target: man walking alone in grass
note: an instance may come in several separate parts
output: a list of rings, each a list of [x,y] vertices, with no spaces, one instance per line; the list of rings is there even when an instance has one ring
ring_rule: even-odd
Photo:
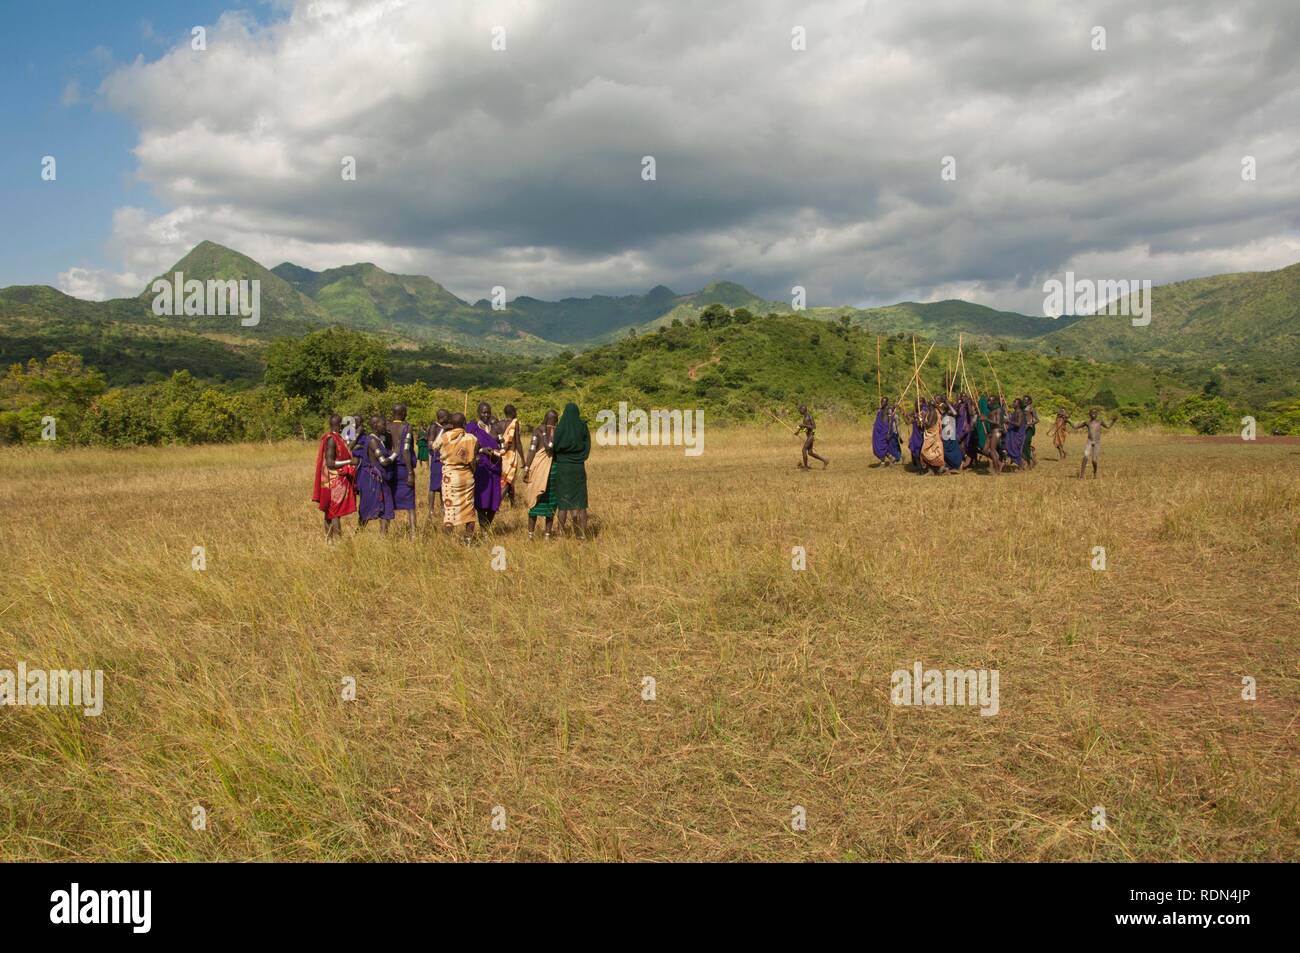
[[[1089,411],[1089,420],[1073,427],[1077,430],[1086,429],[1088,434],[1084,448],[1079,475],[1079,480],[1084,478],[1087,465],[1091,459],[1094,479],[1096,480],[1102,428],[1109,429],[1116,422],[1114,417],[1109,424],[1100,419],[1096,408]]]
[[[798,435],[801,431],[807,434],[802,450],[802,462],[798,468],[805,470],[811,469],[808,462],[809,456],[822,462],[824,470],[829,464],[829,460],[820,456],[813,450],[816,426],[813,418],[806,405],[800,405],[799,410],[801,417],[801,423],[794,433]]]

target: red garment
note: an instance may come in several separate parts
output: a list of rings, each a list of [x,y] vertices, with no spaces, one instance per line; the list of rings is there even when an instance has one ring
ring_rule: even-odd
[[[335,461],[350,460],[351,455],[345,442],[338,433],[329,433],[323,437],[318,449],[312,495],[312,499],[329,520],[355,513],[357,506],[355,483],[355,467],[350,463],[337,469],[331,469],[326,465],[325,450],[328,441],[335,441]]]

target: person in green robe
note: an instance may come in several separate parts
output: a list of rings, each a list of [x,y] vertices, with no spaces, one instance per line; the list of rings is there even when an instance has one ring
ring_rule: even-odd
[[[990,406],[986,397],[981,395],[978,400],[978,410],[979,414],[975,427],[977,450],[982,449],[987,441],[988,435],[986,423],[990,412]]]
[[[558,512],[559,531],[563,534],[568,513],[572,512],[576,537],[586,539],[588,502],[585,463],[590,453],[591,439],[587,423],[581,419],[577,405],[570,401],[565,407],[555,430],[552,447],[554,463],[551,478],[553,499]]]

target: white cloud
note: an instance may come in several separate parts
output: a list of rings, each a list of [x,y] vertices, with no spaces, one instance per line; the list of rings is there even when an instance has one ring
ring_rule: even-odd
[[[156,60],[118,68],[101,87],[105,101],[137,122],[139,174],[170,211],[153,218],[136,209],[119,210],[111,239],[125,275],[156,275],[203,238],[233,246],[271,267],[285,258],[316,269],[369,259],[390,270],[428,274],[471,300],[496,284],[537,296],[640,290],[661,282],[683,292],[723,277],[783,299],[792,283],[807,286],[812,304],[877,303],[955,293],[998,307],[1037,311],[1044,278],[1068,270],[1167,280],[1224,270],[1276,267],[1295,260],[1300,203],[1298,20],[1285,0],[1247,0],[1226,9],[1210,0],[1099,0],[1085,9],[1067,0],[960,2],[668,2],[645,7],[583,2],[304,0],[270,26],[230,13],[209,28],[206,52],[179,45]],[[358,181],[344,183],[338,171],[344,154],[358,158]],[[1240,159],[1258,157],[1258,181],[1241,182]],[[1108,51],[1092,51],[1089,30],[1107,26]],[[640,180],[643,155],[656,156],[658,181]],[[957,181],[940,180],[940,159],[957,157]],[[790,50],[790,30],[805,27],[808,51]],[[506,51],[489,46],[496,26],[505,28]]]
[[[57,275],[56,284],[57,288],[67,294],[82,299],[100,301],[112,298],[132,297],[138,294],[144,283],[144,279],[133,273],[116,273],[109,270],[88,268],[74,266]]]

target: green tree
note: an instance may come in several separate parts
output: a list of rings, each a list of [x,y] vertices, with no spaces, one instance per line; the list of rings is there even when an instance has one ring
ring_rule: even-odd
[[[378,339],[344,328],[333,327],[311,333],[299,340],[281,339],[272,342],[267,352],[266,382],[289,396],[304,398],[313,411],[326,411],[337,397],[365,390],[382,390],[388,385],[389,367],[387,351]]]

